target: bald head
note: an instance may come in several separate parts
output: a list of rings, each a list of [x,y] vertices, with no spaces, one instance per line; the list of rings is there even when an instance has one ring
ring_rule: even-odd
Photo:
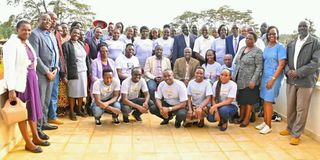
[[[231,68],[232,64],[233,56],[230,54],[226,54],[224,57],[224,64],[229,68]]]
[[[310,27],[310,22],[306,20],[304,20],[300,22],[298,26],[298,32],[300,36],[300,39],[302,39],[306,37],[309,33]]]

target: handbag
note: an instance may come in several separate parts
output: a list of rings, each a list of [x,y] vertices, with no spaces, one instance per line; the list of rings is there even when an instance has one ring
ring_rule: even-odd
[[[6,124],[9,125],[26,120],[27,120],[28,116],[28,113],[26,108],[26,104],[22,102],[18,97],[16,100],[16,101],[9,102],[11,101],[7,100],[3,108],[1,108],[1,114]]]

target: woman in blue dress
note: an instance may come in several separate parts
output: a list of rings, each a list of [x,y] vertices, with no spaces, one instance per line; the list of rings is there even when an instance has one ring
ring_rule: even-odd
[[[275,102],[275,98],[278,96],[280,87],[281,87],[281,82],[284,76],[283,70],[285,65],[286,57],[286,50],[283,44],[278,42],[279,37],[279,33],[278,29],[274,26],[270,26],[267,31],[267,41],[268,43],[263,53],[264,66],[262,78],[261,83],[261,89],[260,96],[264,101],[263,108],[264,106],[264,122],[256,127],[256,129],[259,129],[261,134],[266,134],[271,132],[271,122],[273,111],[273,103]]]

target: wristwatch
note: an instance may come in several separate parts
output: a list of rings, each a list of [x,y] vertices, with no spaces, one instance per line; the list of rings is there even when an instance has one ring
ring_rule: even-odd
[[[171,112],[173,108],[174,107],[169,107],[169,111]]]

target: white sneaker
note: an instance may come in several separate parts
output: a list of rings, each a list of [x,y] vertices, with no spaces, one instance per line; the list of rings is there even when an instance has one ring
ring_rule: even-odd
[[[255,127],[255,128],[259,130],[263,129],[266,125],[266,123],[264,122],[260,124]]]
[[[267,125],[264,125],[266,126],[262,129],[260,131],[261,134],[267,134],[273,130]]]

